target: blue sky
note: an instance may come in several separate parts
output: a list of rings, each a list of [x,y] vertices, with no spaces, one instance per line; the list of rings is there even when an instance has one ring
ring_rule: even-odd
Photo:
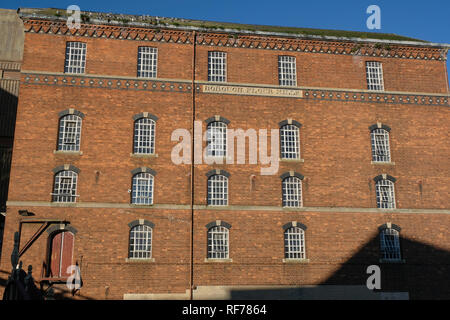
[[[19,7],[41,7],[66,8],[72,4],[78,5],[82,10],[132,14],[146,14],[156,16],[174,17],[240,23],[303,27],[363,31],[374,31],[367,29],[366,24],[367,17],[366,10],[369,5],[375,4],[381,8],[381,28],[378,32],[397,34],[440,43],[450,43],[450,0],[387,0],[383,1],[375,0],[319,0],[311,1],[297,0],[293,1],[277,0],[158,0],[99,1],[75,0],[66,1],[56,0],[36,1],[24,1],[8,0],[0,4],[1,8],[17,9]]]

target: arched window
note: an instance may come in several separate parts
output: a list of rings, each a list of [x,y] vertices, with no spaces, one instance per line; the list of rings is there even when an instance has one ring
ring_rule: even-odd
[[[54,180],[54,186],[52,196],[52,202],[76,202],[76,198],[78,195],[76,194],[77,186],[78,171],[74,171],[77,169],[73,167],[74,170],[59,170],[55,173]]]
[[[390,152],[389,135],[389,131],[385,128],[373,128],[371,131],[372,156],[372,161],[379,162],[390,162],[391,160]]]
[[[228,205],[228,182],[227,173],[223,174],[213,174],[208,176],[207,195],[207,205],[223,206]]]
[[[300,159],[300,134],[299,129],[302,125],[298,122],[293,120],[285,120],[279,123],[280,127],[280,150],[282,159]]]
[[[228,223],[220,221],[216,221],[207,225],[208,230],[208,234],[207,257],[210,259],[229,259],[229,229],[232,227]]]
[[[80,151],[81,132],[82,120],[82,113],[78,112],[71,114],[67,111],[59,114],[63,114],[59,119],[58,145],[57,148],[58,151]]]
[[[396,207],[395,203],[395,199],[394,186],[395,178],[386,175],[382,175],[375,178],[376,186],[376,199],[378,208],[387,209],[393,209]]]
[[[145,172],[136,173],[133,177],[132,182],[132,204],[149,205],[153,204],[153,187],[154,177],[152,174]]]
[[[71,231],[63,230],[51,234],[49,247],[48,262],[47,276],[53,278],[66,278],[70,276],[72,272],[67,268],[73,264],[74,235]]]
[[[134,226],[130,229],[129,252],[129,258],[136,259],[150,259],[152,254],[152,227],[148,225],[144,224],[139,224]]]
[[[155,154],[155,122],[157,118],[150,115],[146,117],[145,116],[137,115],[134,122],[134,134],[133,153],[138,154]]]
[[[401,260],[401,256],[400,243],[399,234],[400,228],[388,227],[386,225],[380,228],[380,243],[381,259],[388,261],[396,261]]]
[[[281,176],[282,180],[282,203],[283,207],[303,207],[302,194],[302,182],[303,176],[297,173],[286,173]]]
[[[305,250],[305,242],[304,229],[299,226],[295,223],[291,223],[290,226],[285,226],[284,236],[285,258],[288,259],[306,259]]]
[[[227,123],[220,121],[214,121],[207,124],[207,149],[206,151],[208,156],[218,157],[222,157],[226,156],[226,152],[227,146],[226,142],[227,140]]]

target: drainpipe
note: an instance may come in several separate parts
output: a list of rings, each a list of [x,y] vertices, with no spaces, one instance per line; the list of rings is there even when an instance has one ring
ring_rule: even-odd
[[[194,162],[194,142],[195,136],[194,132],[195,124],[195,76],[196,54],[196,31],[193,31],[193,44],[192,67],[192,82],[191,86],[192,90],[192,119],[191,142],[191,168],[190,175],[191,179],[190,183],[191,193],[191,223],[190,246],[190,279],[189,283],[190,289],[190,300],[193,300],[193,292],[194,286],[193,282],[194,276],[194,269],[193,271],[194,263],[194,253],[193,249],[194,243]]]

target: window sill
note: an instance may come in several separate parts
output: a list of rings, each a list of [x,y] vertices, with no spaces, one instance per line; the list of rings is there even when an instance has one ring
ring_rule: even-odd
[[[68,151],[58,150],[54,150],[53,153],[59,155],[57,154],[66,155],[83,155],[83,152],[81,151]]]
[[[132,204],[134,203],[130,204],[131,207],[138,208],[146,208],[151,207],[153,206],[153,202],[152,204]]]
[[[144,154],[134,153],[130,153],[130,156],[136,158],[157,158],[158,156],[158,154]]]
[[[154,263],[155,261],[155,259],[153,258],[127,258],[126,257],[125,262],[130,263]]]
[[[219,259],[209,258],[205,258],[204,262],[211,263],[231,263],[232,261],[232,259]]]
[[[225,208],[223,207],[228,207],[228,205],[206,205],[207,208],[216,209]]]
[[[283,263],[291,263],[306,264],[310,262],[310,260],[308,259],[282,259]]]
[[[394,260],[384,259],[380,259],[379,262],[385,264],[406,264],[406,260],[404,259]]]
[[[294,159],[282,158],[278,160],[281,162],[299,162],[303,163],[304,161],[304,159],[298,158]]]
[[[371,164],[376,165],[395,165],[395,162],[385,162],[375,161],[371,161]]]

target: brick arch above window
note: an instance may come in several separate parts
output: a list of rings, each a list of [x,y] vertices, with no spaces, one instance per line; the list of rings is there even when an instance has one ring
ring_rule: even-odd
[[[231,121],[219,115],[215,115],[215,116],[209,118],[205,120],[205,121],[207,125],[213,122],[222,122],[228,125],[230,122]]]
[[[155,224],[147,220],[141,219],[137,220],[135,220],[129,223],[128,225],[130,228],[131,229],[139,225],[145,225],[153,229],[154,229]]]
[[[55,224],[47,229],[46,232],[50,235],[56,232],[63,231],[68,231],[75,235],[78,231],[78,230],[71,225],[69,224]]]
[[[227,171],[220,169],[214,169],[207,172],[206,175],[208,178],[214,175],[222,175],[228,178],[230,177],[230,173],[227,172]]]
[[[146,167],[138,167],[140,168],[136,168],[130,171],[133,176],[139,173],[149,173],[154,176],[156,175],[156,171],[153,170],[153,169]]]
[[[292,227],[297,227],[305,231],[306,231],[307,227],[303,224],[295,221],[291,221],[293,222],[290,222],[282,226],[283,230],[286,230]]]
[[[395,183],[396,182],[396,178],[395,178],[391,176],[386,174],[381,174],[383,175],[379,175],[374,178],[374,181],[377,182],[381,180],[387,180],[391,181]]]
[[[80,173],[80,169],[70,164],[65,164],[56,167],[52,170],[55,174],[61,171],[72,171],[78,174]]]
[[[228,223],[224,221],[220,220],[217,220],[209,223],[205,226],[208,230],[213,227],[220,226],[224,227],[228,229],[231,229],[231,224]]]
[[[147,112],[143,112],[138,114],[137,114],[133,116],[133,120],[135,121],[142,118],[148,118],[154,120],[156,122],[158,119],[158,117],[154,115]]]
[[[305,179],[304,178],[304,176],[302,174],[292,171],[284,173],[279,177],[283,180],[286,178],[291,177],[296,177],[300,179],[301,180]]]
[[[399,232],[401,231],[401,229],[398,225],[389,223],[387,223],[382,225],[378,227],[379,231],[381,231],[387,229],[393,229]]]
[[[279,126],[280,128],[286,125],[293,125],[299,128],[303,125],[299,122],[295,120],[289,119],[285,119],[287,120],[282,120],[284,121],[279,122]]]
[[[74,108],[71,108],[64,110],[58,113],[58,115],[60,118],[67,115],[74,115],[78,116],[83,119],[84,119],[85,115],[80,111],[73,109]]]
[[[391,128],[388,126],[384,124],[378,123],[376,124],[374,124],[369,127],[369,130],[372,131],[378,129],[383,129],[389,132],[391,131]]]

